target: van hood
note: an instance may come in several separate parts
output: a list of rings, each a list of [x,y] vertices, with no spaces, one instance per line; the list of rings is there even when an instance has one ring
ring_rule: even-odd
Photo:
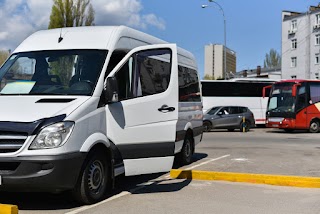
[[[0,121],[5,122],[5,121],[16,122],[30,122],[45,118],[53,117],[59,115],[64,114],[68,115],[72,112],[80,105],[86,101],[91,97],[85,96],[29,96],[0,96]]]

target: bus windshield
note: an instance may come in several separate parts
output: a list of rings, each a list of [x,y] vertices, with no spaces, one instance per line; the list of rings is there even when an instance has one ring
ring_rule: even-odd
[[[292,112],[294,111],[295,103],[295,97],[292,97],[292,87],[294,83],[285,83],[281,84],[275,84],[273,87],[270,97],[268,105],[268,111],[275,112]]]
[[[28,52],[13,54],[0,69],[0,95],[92,95],[94,89],[99,77],[108,52],[105,50],[55,50],[53,51],[42,51]]]

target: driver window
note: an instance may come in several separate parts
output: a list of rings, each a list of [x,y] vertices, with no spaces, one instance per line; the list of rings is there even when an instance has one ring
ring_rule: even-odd
[[[169,86],[171,71],[171,50],[167,49],[157,49],[155,50],[149,50],[141,51],[132,55],[122,67],[118,71],[115,75],[118,83],[119,95],[118,93],[119,100],[124,100],[133,98],[138,97],[147,96],[160,93],[166,91]]]
[[[298,91],[296,106],[296,111],[298,111],[306,106],[306,90],[305,86],[301,86]]]

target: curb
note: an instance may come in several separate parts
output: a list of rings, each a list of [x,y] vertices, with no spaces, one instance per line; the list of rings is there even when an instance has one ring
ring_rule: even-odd
[[[16,205],[12,205],[0,204],[0,214],[18,214],[18,207]]]
[[[229,172],[217,172],[205,171],[183,170],[171,170],[170,173],[171,178],[180,179],[184,179],[207,180],[215,180],[237,182],[241,182],[257,184],[264,184],[282,186],[287,186],[307,188],[320,188],[320,178],[316,177],[310,177],[290,176],[278,175],[256,174],[237,173]]]

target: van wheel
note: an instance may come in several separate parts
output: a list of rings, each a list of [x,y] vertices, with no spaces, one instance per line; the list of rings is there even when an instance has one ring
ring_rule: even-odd
[[[108,165],[107,160],[104,154],[100,152],[96,153],[92,152],[94,153],[89,154],[89,158],[87,159],[83,168],[80,173],[78,182],[75,188],[72,193],[75,198],[78,202],[86,204],[90,204],[95,203],[103,199],[104,196],[107,189],[107,185],[109,181]]]
[[[193,138],[189,136],[186,136],[183,146],[180,153],[178,155],[178,161],[183,165],[187,165],[191,163],[192,163],[192,157],[194,152],[193,145]]]
[[[203,124],[204,130],[205,132],[209,132],[212,128],[212,124],[208,121],[204,121]]]
[[[244,128],[246,133],[247,132],[250,130],[250,123],[247,121],[243,122],[241,122],[240,127],[240,132],[243,132],[243,128]]]
[[[310,123],[309,131],[312,133],[316,133],[319,132],[319,128],[320,130],[319,126],[319,122],[314,120]]]

